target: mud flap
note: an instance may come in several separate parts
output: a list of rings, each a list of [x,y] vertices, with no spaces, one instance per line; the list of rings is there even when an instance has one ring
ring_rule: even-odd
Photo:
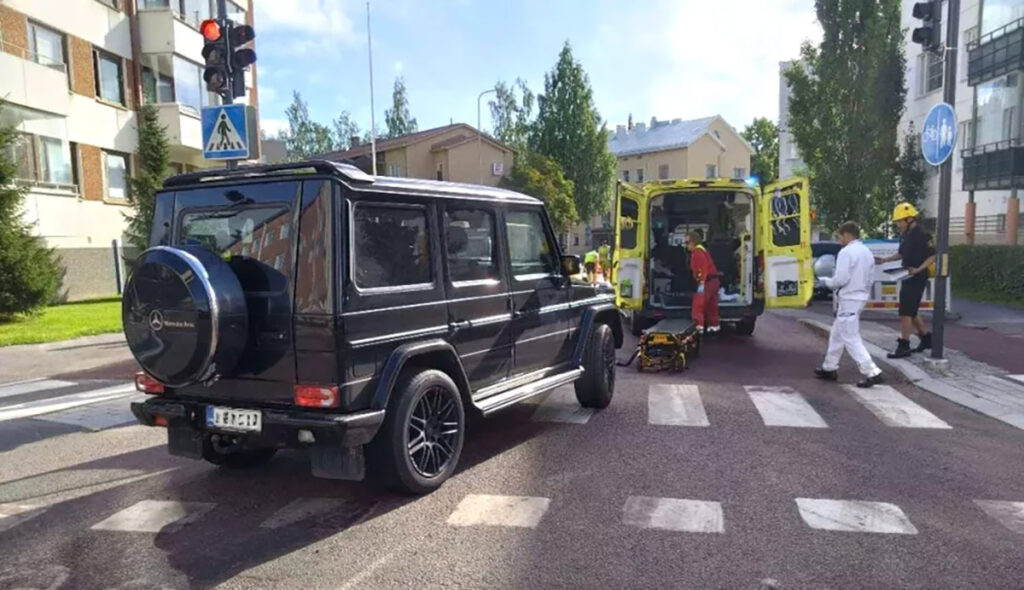
[[[176,421],[172,421],[167,430],[168,436],[168,451],[171,455],[195,459],[201,459],[203,455],[203,441],[201,432],[191,427],[186,423]]]
[[[329,444],[315,444],[311,450],[311,469],[313,477],[333,479],[359,481],[365,479],[365,462],[363,450],[363,446],[356,446],[348,447]]]

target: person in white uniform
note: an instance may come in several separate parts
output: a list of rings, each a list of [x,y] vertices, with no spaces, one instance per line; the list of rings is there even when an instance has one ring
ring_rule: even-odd
[[[856,386],[866,389],[882,382],[882,372],[873,361],[861,338],[859,322],[861,313],[870,295],[875,263],[873,254],[860,240],[860,228],[855,222],[845,222],[837,231],[838,240],[843,246],[838,255],[833,277],[823,279],[827,287],[834,290],[838,305],[838,310],[830,332],[828,348],[823,365],[813,371],[819,379],[837,381],[839,364],[844,350],[848,351],[864,377]]]

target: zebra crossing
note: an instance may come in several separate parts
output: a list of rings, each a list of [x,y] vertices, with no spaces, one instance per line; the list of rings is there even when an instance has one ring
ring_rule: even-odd
[[[22,419],[30,419],[73,426],[93,431],[97,431],[134,422],[130,409],[130,402],[145,399],[144,395],[138,393],[131,381],[99,380],[70,381],[47,379],[36,379],[0,385],[0,423]]]

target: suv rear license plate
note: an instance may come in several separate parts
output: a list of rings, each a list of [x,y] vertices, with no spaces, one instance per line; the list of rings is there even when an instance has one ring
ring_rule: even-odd
[[[260,411],[208,406],[206,412],[206,426],[222,429],[249,432],[260,432],[262,427],[262,417]]]

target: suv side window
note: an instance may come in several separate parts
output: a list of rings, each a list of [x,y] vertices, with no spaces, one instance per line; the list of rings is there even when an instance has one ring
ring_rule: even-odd
[[[512,273],[518,281],[534,277],[556,275],[560,273],[556,249],[546,230],[543,218],[538,209],[508,211],[506,215],[507,236]]]
[[[495,281],[500,278],[498,262],[495,217],[492,211],[479,208],[448,207],[444,214],[444,222],[448,270],[451,282],[455,284],[464,282]]]
[[[386,205],[360,203],[355,206],[354,219],[354,275],[356,287],[366,289],[425,285],[433,283],[427,215],[425,207]]]

